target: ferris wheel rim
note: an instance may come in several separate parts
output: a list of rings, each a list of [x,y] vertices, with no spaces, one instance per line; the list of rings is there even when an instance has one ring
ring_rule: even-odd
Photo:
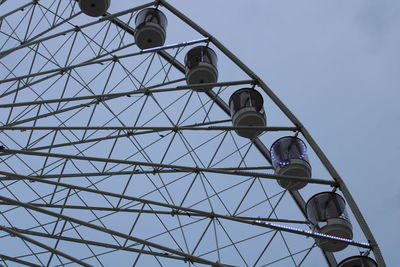
[[[208,33],[199,26],[177,10],[165,0],[151,2],[142,6],[148,6],[156,4],[160,4],[206,38],[187,43],[194,44],[204,42],[210,42],[242,69],[251,79],[251,83],[260,87],[288,117],[296,127],[292,128],[301,133],[310,145],[316,152],[319,157],[334,179],[330,184],[340,189],[356,217],[358,222],[369,241],[377,261],[380,265],[384,266],[384,262],[376,242],[368,226],[345,184],[312,137],[296,117],[261,79],[246,66],[231,52],[214,37]],[[206,93],[225,113],[229,113],[229,108],[226,103],[222,100],[212,91]],[[264,156],[270,161],[269,151],[259,139],[251,140]],[[137,10],[132,9],[129,12],[123,11],[116,14],[108,14],[100,20],[106,21],[116,18],[120,15]],[[150,52],[158,52],[165,58],[170,58],[170,55],[164,53],[166,47],[162,47],[147,51]],[[299,196],[296,192],[290,192],[295,199],[297,198],[298,203],[302,202]],[[179,62],[172,63],[180,71],[184,70],[183,65],[179,65]],[[332,257],[328,252],[325,256],[333,262]],[[170,46],[172,48],[179,47],[180,44]],[[2,56],[7,56],[9,52],[6,51]],[[191,259],[188,254],[182,256]],[[24,47],[30,44],[20,44]],[[194,172],[200,170],[200,168],[197,170],[193,169]],[[13,80],[6,80],[5,82],[9,82]],[[10,151],[5,148],[5,152]],[[210,261],[206,264],[212,264]],[[66,71],[67,69],[61,70]]]

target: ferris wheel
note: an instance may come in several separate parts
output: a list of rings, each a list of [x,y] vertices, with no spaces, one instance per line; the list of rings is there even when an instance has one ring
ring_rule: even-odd
[[[345,184],[304,126],[263,81],[212,35],[164,0],[148,2],[138,5],[136,1],[87,0],[53,0],[13,1],[1,0],[0,24],[0,248],[0,266],[205,266],[386,266],[374,237]]]

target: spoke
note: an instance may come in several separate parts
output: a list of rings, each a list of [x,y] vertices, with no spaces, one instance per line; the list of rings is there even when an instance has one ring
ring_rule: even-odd
[[[28,102],[15,103],[5,104],[1,104],[0,108],[5,108],[21,106],[27,106],[45,104],[66,102],[95,99],[101,102],[109,99],[113,99],[118,97],[147,94],[151,92],[152,94],[157,93],[161,93],[192,89],[193,87],[197,87],[204,86],[204,84],[186,86],[182,85],[176,87],[164,88],[160,89],[156,89],[164,84],[157,84],[157,85],[145,87],[146,88],[140,89],[120,93],[106,94],[100,94],[67,98],[61,98],[46,100],[40,100]],[[222,82],[210,84],[216,86],[228,86],[248,84],[253,82],[253,80],[242,80],[240,81]],[[179,82],[184,79],[179,79],[177,80],[171,81],[167,84]]]
[[[40,43],[44,42],[51,39],[68,34],[68,33],[75,32],[76,28],[75,27],[68,30],[65,30],[56,34],[51,35],[41,39],[29,41],[24,43],[17,47],[11,49],[5,50],[0,53],[0,58],[1,58],[7,55],[20,49]],[[110,20],[123,15],[151,6],[155,4],[155,2],[151,2],[147,4],[132,8],[113,14],[103,17],[96,21],[79,26],[79,29],[83,29],[105,21]]]
[[[169,204],[142,198],[138,198],[104,191],[96,189],[92,189],[74,185],[54,182],[47,180],[43,180],[31,177],[13,174],[0,171],[0,174],[4,175],[13,176],[17,178],[31,180],[37,182],[62,186],[68,188],[89,192],[102,195],[126,199],[149,205],[154,205],[182,211],[192,212],[204,215],[211,218],[218,218],[225,219],[237,222],[265,227],[281,231],[283,231],[311,237],[345,243],[360,247],[371,248],[371,245],[367,243],[358,242],[351,240],[340,238],[306,230],[302,230],[297,228],[279,225],[274,223],[253,221],[248,221],[231,216],[223,215],[212,212],[210,212],[179,206]],[[0,200],[12,204],[41,212],[45,214],[70,221],[102,231],[134,241],[134,240],[121,233],[114,231],[107,232],[107,230],[70,217],[49,211],[32,205],[27,203],[24,203],[1,196],[0,195]]]
[[[12,235],[14,235],[29,242],[58,255],[70,260],[83,266],[85,266],[90,267],[91,265],[85,263],[77,259],[70,255],[64,253],[58,250],[52,248],[44,244],[26,236],[21,234],[14,230],[0,225],[0,230],[7,232]]]
[[[311,252],[315,246],[315,243],[314,245],[310,247],[310,248],[304,256],[298,265],[299,266],[301,266],[304,261],[305,261],[307,257]]]
[[[15,231],[23,234],[36,236],[48,238],[65,241],[72,242],[80,244],[84,244],[102,247],[105,248],[110,248],[116,250],[120,250],[132,252],[137,253],[141,253],[155,256],[160,257],[164,257],[173,259],[177,259],[183,261],[185,260],[185,258],[176,256],[169,254],[155,252],[143,250],[144,249],[137,249],[129,247],[118,246],[107,243],[100,242],[84,239],[80,239],[63,236],[46,234],[39,232],[14,228],[13,230]],[[32,266],[36,266],[38,265],[34,265]]]
[[[61,73],[56,73],[52,74],[36,80],[28,84],[24,84],[23,86],[18,86],[17,89],[12,90],[7,92],[7,91],[0,95],[0,97],[4,97],[18,92],[22,90],[23,89],[29,88],[33,90],[31,87],[35,85],[50,79],[56,76],[60,76],[57,78],[59,79],[63,76],[59,74]],[[34,101],[28,102],[21,105],[22,106],[37,104],[45,104],[57,102],[66,102],[61,99],[55,99],[47,101],[48,100],[37,100],[41,98],[39,97]],[[127,44],[129,45],[126,45],[104,54],[93,58],[86,61],[87,62],[100,59],[101,58],[112,54],[125,49],[132,46],[132,44]],[[65,72],[68,76],[68,78],[77,79],[71,75],[70,72]],[[14,103],[10,105],[13,106],[19,106],[19,103]],[[90,97],[87,99],[92,99],[93,97],[88,96]],[[68,98],[64,98],[62,99],[67,99],[66,101],[69,101]],[[6,105],[2,107],[11,107]]]
[[[109,62],[114,62],[119,61],[122,59],[136,56],[148,53],[152,53],[161,50],[177,48],[190,45],[204,42],[208,41],[208,38],[204,38],[197,40],[189,41],[182,43],[165,46],[157,48],[147,49],[136,53],[132,53],[119,56],[115,56],[103,59],[96,60],[84,63],[77,64],[59,68],[30,74],[17,77],[0,80],[0,84],[5,83],[11,82],[43,75],[53,73],[57,73],[61,75],[71,70],[74,70],[81,67],[97,64],[101,64]],[[201,86],[208,85],[206,84],[202,84]]]
[[[19,7],[1,16],[0,15],[0,20],[2,20],[7,17],[21,10],[26,8],[26,7],[30,6],[36,2],[34,1],[33,1],[26,3],[26,4]],[[2,0],[0,3],[1,4],[5,3],[8,0]]]
[[[219,225],[223,230],[223,231],[228,238],[231,244],[230,245],[234,247],[237,253],[246,266],[250,266],[248,264],[241,253],[240,252],[236,245],[239,242],[234,242],[221,222],[218,219]]]
[[[288,176],[271,174],[250,172],[242,171],[227,171],[218,169],[210,168],[203,168],[186,166],[165,164],[161,164],[149,162],[144,162],[124,160],[115,159],[73,155],[53,153],[38,152],[23,150],[18,150],[2,149],[3,155],[8,154],[20,154],[40,156],[47,156],[66,159],[72,159],[90,161],[106,162],[133,165],[137,165],[151,167],[162,168],[175,169],[184,171],[195,172],[205,172],[225,174],[232,175],[247,176],[251,176],[260,178],[273,179],[286,179],[292,181],[300,181],[310,183],[331,185],[334,186],[337,184],[335,182],[326,180],[318,179],[314,178],[310,179],[293,176]]]
[[[279,231],[275,231],[274,233],[264,248],[255,262],[253,266],[257,266],[259,261],[260,261],[262,257],[268,249],[273,241],[278,232]]]
[[[22,260],[17,257],[12,257],[2,254],[0,254],[0,257],[3,261],[6,260],[21,264],[26,266],[39,267],[42,265],[33,264],[33,263]]]
[[[275,263],[279,262],[288,258],[292,256],[286,256],[281,258],[271,262],[261,266],[265,267],[263,266],[269,266]],[[293,254],[294,255],[300,254],[310,249],[308,249],[307,247],[307,249],[301,250]]]
[[[0,196],[0,200],[11,203],[33,210],[43,213],[47,215],[51,216],[82,225],[96,230],[102,232],[110,234],[117,236],[148,246],[178,255],[183,257],[194,262],[212,265],[213,263],[208,260],[181,252],[152,242],[147,241],[131,236],[109,229],[104,228],[81,220],[60,214],[36,207],[26,203],[22,203],[2,196]],[[45,249],[53,252],[69,259],[82,265],[86,266],[90,266],[72,257],[31,239],[20,234],[12,230],[6,228],[0,225],[0,229],[15,235],[26,240],[44,248]]]

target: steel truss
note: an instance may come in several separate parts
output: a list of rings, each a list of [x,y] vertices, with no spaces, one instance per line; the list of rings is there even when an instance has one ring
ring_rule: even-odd
[[[76,1],[39,0],[26,1],[16,8],[7,1],[0,2],[5,11],[0,18],[0,244],[10,243],[10,249],[1,252],[0,262],[7,266],[13,262],[29,266],[59,266],[73,263],[85,266],[99,265],[104,266],[120,261],[127,265],[163,265],[263,266],[277,264],[300,266],[324,257],[328,266],[337,266],[336,254],[317,249],[316,240],[331,240],[348,244],[349,253],[357,254],[360,249],[372,252],[379,266],[385,266],[380,250],[368,226],[344,182],[304,126],[264,82],[214,37],[164,0],[132,7],[94,19],[86,16],[80,11]],[[340,190],[350,208],[357,240],[350,240],[321,234],[306,218],[305,197],[323,190]],[[283,135],[300,135],[310,147],[310,154],[320,161],[311,163],[326,168],[326,177],[308,179],[274,174],[267,145]],[[234,131],[253,127],[232,127],[227,100],[234,90],[243,87],[252,87],[262,92],[266,104],[267,118],[275,116],[279,124],[260,127],[265,133],[252,141],[237,136]],[[172,19],[169,28],[186,27],[195,38],[186,39],[185,35],[161,47],[140,50],[134,44],[134,19],[137,11],[152,6],[160,8]],[[225,69],[220,69],[221,81],[209,85],[214,89],[203,94],[192,90],[205,85],[185,85],[184,52],[197,45],[207,45],[215,49]],[[287,191],[279,187],[276,181],[282,179],[307,182],[307,190]]]

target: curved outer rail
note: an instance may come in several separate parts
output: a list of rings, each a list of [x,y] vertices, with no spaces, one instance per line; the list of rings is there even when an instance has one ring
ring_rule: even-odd
[[[372,233],[362,215],[343,180],[307,130],[296,117],[283,103],[263,81],[241,61],[214,37],[177,10],[165,0],[159,0],[158,3],[162,5],[179,18],[190,26],[199,33],[208,39],[212,43],[260,86],[270,98],[291,121],[295,126],[303,135],[339,187],[342,192],[364,234],[371,246],[377,262],[379,266],[386,267],[385,263],[378,245],[374,238]],[[147,4],[122,12],[106,16],[98,21],[85,25],[85,27],[105,20],[109,20],[118,26],[125,29],[128,33],[132,34],[135,32],[117,18],[119,15],[146,7],[154,4],[158,1],[154,1]],[[156,52],[169,61],[175,67],[184,73],[184,68],[182,64],[171,57],[168,53],[163,50],[159,50]],[[207,93],[223,111],[229,114],[229,108],[227,104],[212,91]],[[269,162],[271,161],[269,151],[259,139],[255,139],[253,142],[256,147]],[[305,202],[298,191],[290,192],[301,211],[305,214]],[[47,39],[47,38],[25,43],[18,47],[2,53],[0,57],[19,49]],[[322,251],[330,266],[336,266],[336,260],[332,253]],[[202,263],[202,258],[198,260]],[[54,37],[54,34],[49,37]],[[63,34],[64,32],[57,34]]]
[[[176,9],[165,0],[159,0],[159,2],[175,15],[185,22],[202,35],[209,38],[209,40],[231,60],[254,80],[258,81],[258,84],[270,98],[291,121],[295,125],[299,128],[301,132],[334,180],[339,183],[339,187],[343,194],[364,234],[370,243],[377,262],[380,267],[386,267],[381,251],[371,231],[349,191],[343,180],[307,130],[297,118],[273,92],[260,78],[213,36]],[[325,253],[325,256],[329,264],[336,264],[336,260],[332,261],[331,253]],[[261,151],[264,156],[270,161],[269,152],[268,150],[266,151]],[[302,201],[296,201],[300,208],[303,204]],[[296,199],[296,195],[301,195],[296,192],[292,196]],[[260,149],[260,144],[257,145],[257,140],[256,143],[257,148]]]

